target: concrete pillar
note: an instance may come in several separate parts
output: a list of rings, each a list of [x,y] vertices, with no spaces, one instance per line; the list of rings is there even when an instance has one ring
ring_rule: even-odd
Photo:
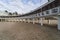
[[[22,19],[20,19],[20,22],[22,22]]]
[[[26,19],[24,19],[24,22],[26,22]]]
[[[34,19],[33,20],[33,24],[35,24]]]
[[[41,22],[40,20],[41,23],[41,26],[43,26],[43,18],[41,18]]]
[[[50,18],[48,21],[48,24],[50,24],[51,20],[50,22]]]
[[[38,20],[38,24],[40,19],[36,19]]]
[[[25,19],[25,22],[27,22],[27,19]]]
[[[28,23],[30,23],[30,19],[28,19]]]
[[[58,16],[58,30],[60,30],[60,16]]]
[[[38,22],[39,24],[41,20],[40,19],[39,17],[39,22]]]

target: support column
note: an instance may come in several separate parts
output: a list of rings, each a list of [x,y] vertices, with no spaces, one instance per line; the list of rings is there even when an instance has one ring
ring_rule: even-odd
[[[25,24],[26,23],[26,19],[24,19]]]
[[[37,17],[36,19],[36,23],[39,23],[39,19]]]
[[[22,22],[22,19],[19,20]]]
[[[48,24],[50,24],[50,18],[48,21]]]
[[[58,16],[58,30],[60,30],[60,16]]]
[[[42,23],[40,21],[42,20],[39,18],[39,23]]]
[[[23,22],[23,18],[21,19],[22,21],[20,22]]]
[[[28,19],[28,23],[30,23],[30,19]]]
[[[41,26],[43,26],[43,18],[41,18]]]
[[[34,19],[33,20],[33,24],[35,24]]]
[[[26,24],[27,23],[27,19],[25,19]]]

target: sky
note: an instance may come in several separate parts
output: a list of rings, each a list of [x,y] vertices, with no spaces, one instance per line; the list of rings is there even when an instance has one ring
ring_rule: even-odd
[[[48,0],[0,0],[0,9],[1,11],[8,10],[10,12],[15,12],[16,11],[20,14],[24,14],[31,11],[35,9],[48,2]]]

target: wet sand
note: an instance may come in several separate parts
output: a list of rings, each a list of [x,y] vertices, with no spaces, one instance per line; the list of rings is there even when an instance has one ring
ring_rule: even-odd
[[[58,30],[55,28],[45,26],[41,26],[37,24],[26,23],[18,22],[0,22],[0,40],[60,40],[60,31],[56,31]]]

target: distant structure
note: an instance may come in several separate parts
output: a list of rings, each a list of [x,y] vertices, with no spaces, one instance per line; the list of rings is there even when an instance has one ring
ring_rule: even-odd
[[[13,13],[6,10],[4,11],[0,11],[1,15],[0,13],[0,16],[17,16],[18,14],[16,11],[14,12]]]
[[[15,11],[12,15],[18,16],[17,15],[19,14]]]
[[[7,12],[4,11],[0,11],[0,16],[8,16],[8,12],[6,11]]]

